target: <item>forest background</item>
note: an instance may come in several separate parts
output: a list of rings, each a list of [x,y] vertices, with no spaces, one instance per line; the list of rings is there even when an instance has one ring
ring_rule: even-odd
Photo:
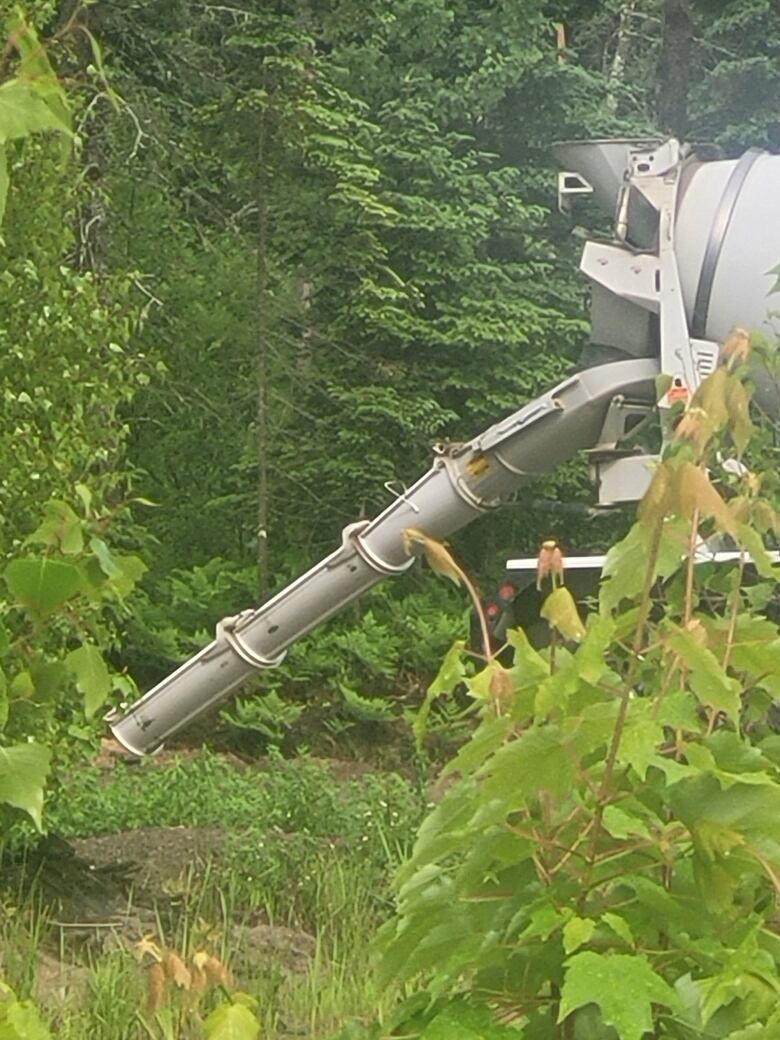
[[[770,0],[582,2],[410,0],[387,2],[199,3],[183,0],[77,3],[36,0],[25,8],[68,95],[73,134],[36,133],[7,144],[10,184],[3,230],[0,474],[0,534],[4,559],[29,558],[32,544],[79,567],[88,585],[80,608],[30,631],[22,571],[10,585],[9,739],[68,732],[92,741],[80,720],[82,695],[92,711],[109,693],[114,702],[156,681],[210,637],[216,619],[261,599],[334,547],[344,524],[372,513],[425,468],[433,441],[469,437],[556,380],[571,367],[587,338],[584,289],[576,271],[581,240],[555,211],[551,142],[565,138],[669,131],[720,145],[728,153],[780,144],[780,14]],[[287,665],[257,687],[373,712],[377,697],[422,691],[440,654],[463,629],[463,605],[442,588],[413,576],[372,594],[289,656]],[[511,508],[455,541],[458,554],[486,587],[508,554],[530,552],[551,532],[579,552],[608,544],[616,526],[573,519],[565,508],[590,496],[584,468],[575,462],[540,486],[538,497],[562,503],[563,510]],[[67,650],[73,709],[40,710],[62,685],[61,652]],[[14,75],[15,52],[4,55],[4,76]]]
[[[587,343],[586,294],[576,268],[583,234],[555,211],[551,143],[566,138],[668,133],[719,146],[725,155],[780,146],[780,12],[770,0],[629,0],[600,3],[527,0],[426,0],[197,3],[192,0],[32,0],[24,9],[0,0],[9,33],[0,68],[0,197],[3,261],[0,273],[0,541],[5,592],[0,609],[0,789],[4,894],[0,910],[1,971],[22,998],[0,1004],[0,1026],[27,1014],[47,929],[20,881],[21,915],[8,892],[6,865],[27,855],[34,826],[77,839],[125,834],[154,825],[220,827],[226,885],[162,893],[139,945],[149,964],[146,1008],[125,962],[98,957],[87,1008],[51,1019],[60,1036],[174,1036],[185,1019],[199,1038],[223,1012],[212,1003],[203,1022],[187,994],[155,1002],[155,964],[193,982],[200,965],[176,967],[170,942],[185,956],[214,939],[245,928],[250,909],[312,929],[316,953],[301,993],[270,977],[254,979],[267,1035],[284,1035],[288,1013],[309,1021],[310,1036],[377,1005],[365,965],[368,936],[389,913],[388,871],[404,856],[424,808],[419,769],[360,778],[347,792],[314,759],[258,776],[220,755],[134,767],[96,764],[103,708],[150,686],[208,640],[218,619],[258,601],[335,547],[343,525],[373,513],[426,468],[433,441],[467,438],[560,379]],[[401,723],[395,763],[415,747],[403,708],[418,705],[444,651],[467,628],[463,600],[418,572],[372,594],[296,648],[282,667],[253,681],[215,727],[186,734],[191,747],[209,736],[268,749],[382,757],[386,724]],[[630,518],[583,520],[591,493],[583,464],[573,461],[520,503],[454,540],[454,551],[485,590],[511,554],[531,553],[550,534],[575,551],[607,547]],[[722,703],[711,699],[728,666],[742,602],[738,585],[729,606],[725,659],[705,675],[706,734],[699,703],[671,723],[688,771],[759,767],[738,740],[741,722],[762,727],[777,693],[775,628],[755,661],[730,663],[753,677],[744,720],[730,679]],[[427,819],[410,868],[421,871],[390,929],[390,960],[408,961],[416,914],[429,929],[430,836],[490,873],[478,802],[473,835],[447,807],[470,805],[468,776]],[[665,731],[626,684],[600,786],[583,781],[597,805],[572,851],[594,827],[590,871],[608,834],[618,842],[643,831],[601,827],[607,805],[633,770],[642,782]],[[596,926],[584,895],[576,917],[534,918],[529,927],[550,965],[534,1013],[548,1036],[547,1003],[567,1039],[594,980],[575,1006],[571,990],[545,990]],[[536,727],[495,753],[512,764],[536,739],[541,791],[562,785],[570,765],[547,753],[555,737],[542,696]],[[704,959],[718,962],[709,1014],[729,1007],[745,977],[727,936],[713,954],[711,921],[697,910]],[[700,827],[692,822],[679,876],[754,838]],[[745,1001],[748,1036],[773,1036],[777,987],[774,962]],[[440,945],[454,993],[481,955],[452,939],[468,916],[457,903]],[[639,952],[607,956],[647,978],[646,953],[679,983],[684,967],[664,967],[669,950],[639,914]],[[766,852],[748,843],[739,865],[756,885],[752,921],[772,913],[764,878],[780,889]],[[619,1035],[640,1037],[652,1003],[677,1007],[656,977]],[[578,661],[588,673],[606,658],[599,624],[590,625]],[[756,826],[776,854],[776,777],[760,773],[772,805]],[[488,713],[462,754],[493,756],[496,733]],[[553,667],[554,651],[537,670],[559,694],[574,673]],[[448,656],[434,692],[467,678],[456,653]],[[564,886],[544,910],[569,902],[568,850],[555,866]],[[635,935],[609,912],[598,919],[634,951]],[[759,611],[773,594],[768,584],[745,592],[745,606]],[[677,643],[696,688],[703,654]],[[516,816],[514,773],[500,786],[508,821]],[[445,705],[442,729],[450,747],[474,728],[453,726]],[[588,769],[607,732],[586,725]],[[681,617],[692,621],[692,563]],[[604,1022],[611,1022],[610,984],[602,986]],[[161,905],[179,914],[165,935]],[[734,890],[726,885],[716,895],[733,910]],[[617,845],[604,858],[645,852]],[[237,998],[224,1014],[250,1015]],[[525,915],[536,906],[512,887]],[[681,780],[653,788],[660,800]],[[224,984],[225,960],[210,964]],[[658,861],[665,892],[672,874]]]

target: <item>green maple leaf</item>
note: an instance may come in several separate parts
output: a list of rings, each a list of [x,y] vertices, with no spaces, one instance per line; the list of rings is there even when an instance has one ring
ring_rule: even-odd
[[[673,990],[652,968],[645,957],[626,954],[603,955],[590,951],[585,951],[568,958],[558,1021],[562,1022],[572,1012],[589,1004],[598,1004],[604,1023],[614,1027],[622,1040],[639,1040],[654,1028],[652,1004],[656,1003],[675,1008],[679,1002]]]

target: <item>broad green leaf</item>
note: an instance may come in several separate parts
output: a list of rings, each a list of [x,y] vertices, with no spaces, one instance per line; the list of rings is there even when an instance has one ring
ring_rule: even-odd
[[[631,947],[635,947],[635,939],[630,927],[624,918],[612,912],[607,912],[601,915],[601,921],[605,924]]]
[[[425,697],[415,718],[412,728],[418,750],[421,748],[427,729],[427,722],[433,702],[442,694],[451,693],[465,678],[464,654],[465,650],[465,641],[459,640],[452,645],[445,656],[439,671],[427,690]]]
[[[520,939],[540,938],[546,941],[553,934],[561,928],[567,918],[550,902],[546,901],[532,911],[529,923],[520,935]]]
[[[499,749],[486,769],[486,776],[482,783],[481,797],[488,801],[495,799],[505,806],[507,813],[520,808],[528,794],[542,790],[558,795],[569,794],[574,778],[574,765],[563,741],[560,729],[553,724],[529,729],[516,740]]]
[[[563,659],[556,670],[548,674],[546,678],[537,686],[534,698],[534,716],[539,720],[549,715],[555,708],[564,709],[570,696],[577,690],[581,683],[574,657],[565,650],[558,655]]]
[[[659,746],[663,743],[664,735],[663,727],[652,715],[653,703],[645,700],[633,700],[630,705],[627,719],[618,750],[618,761],[629,764],[644,781],[649,765],[653,762]]]
[[[203,1023],[203,1029],[206,1040],[257,1040],[260,1034],[260,1025],[255,1015],[244,1003],[228,1003],[220,1006],[210,1013]]]
[[[53,701],[61,689],[66,676],[66,670],[64,664],[59,661],[47,661],[38,657],[30,662],[29,673],[34,689],[29,695],[38,703]]]
[[[570,954],[589,941],[595,930],[596,922],[591,919],[574,916],[567,920],[563,928],[563,945],[566,954]]]
[[[68,504],[60,500],[52,499],[46,505],[44,519],[38,528],[26,539],[25,544],[42,544],[58,547],[65,555],[77,555],[83,551],[84,545],[82,522]]]
[[[602,572],[603,578],[599,593],[600,610],[602,614],[611,612],[625,599],[633,599],[641,592],[646,580],[649,557],[649,542],[648,533],[642,525],[637,522],[623,539],[608,551]],[[668,578],[681,568],[688,540],[687,524],[676,519],[666,520],[652,577]]]
[[[76,483],[74,489],[84,508],[84,512],[87,517],[90,515],[92,502],[92,494],[89,488],[85,485],[81,483]]]
[[[742,834],[732,828],[707,819],[697,822],[693,827],[694,839],[706,858],[713,861],[717,858],[729,855],[732,850],[745,844],[745,838]]]
[[[0,656],[6,654],[9,648],[10,642],[8,631],[1,617],[0,620]]]
[[[66,94],[59,81],[49,60],[46,47],[42,45],[35,30],[25,21],[20,7],[16,9],[16,14],[8,21],[8,31],[20,56],[19,79],[31,84],[39,95],[44,98],[54,114],[62,123],[66,131],[70,132],[71,123]]]
[[[511,695],[512,680],[507,670],[497,661],[493,659],[488,665],[473,676],[466,679],[466,685],[471,695],[480,700],[490,700],[496,691],[496,684],[500,683],[502,687],[507,686]]]
[[[652,1005],[658,1004],[671,1008],[677,1007],[678,999],[674,991],[653,969],[643,956],[624,954],[602,955],[589,950],[573,955],[567,962],[558,1021],[562,1022],[574,1011],[591,1003],[598,1004],[604,1022],[616,1029],[621,1040],[639,1040],[654,1029]]]
[[[30,672],[26,670],[16,674],[12,680],[9,689],[13,699],[32,699],[35,695],[35,684]]]
[[[38,1011],[31,1001],[20,1001],[14,1000],[8,1003],[0,1003],[0,1040],[52,1040],[51,1034],[41,1017]]]
[[[29,743],[0,748],[0,802],[5,802],[28,813],[38,829],[42,830],[42,814],[44,785],[50,766],[51,754],[49,749],[39,744]]]
[[[739,683],[727,675],[722,666],[710,649],[699,644],[691,633],[667,622],[667,645],[677,653],[688,669],[690,686],[700,703],[728,714],[733,721],[738,723],[741,704]]]
[[[456,687],[463,681],[465,674],[464,661],[465,643],[462,639],[452,645],[446,654],[438,673],[428,688],[428,693],[435,696],[445,693],[452,693]]]
[[[108,578],[116,578],[122,574],[122,570],[113,557],[106,543],[101,539],[94,536],[89,540],[89,546],[91,550],[97,558],[103,571]]]
[[[531,645],[525,632],[519,628],[508,630],[506,638],[508,643],[514,650],[512,670],[513,677],[517,686],[528,684],[544,679],[549,673],[549,665],[545,660]]]
[[[441,776],[453,775],[468,775],[481,766],[504,742],[512,727],[512,720],[508,715],[488,716],[484,718],[469,740],[447,764],[442,771]]]
[[[712,977],[700,980],[697,985],[700,993],[702,1023],[706,1026],[720,1008],[728,1006],[735,1000],[742,1001],[752,1012],[750,1017],[767,1015],[776,1010],[780,999],[780,982],[774,960],[768,951],[760,947],[757,938],[757,929],[753,929],[731,954],[722,970]]]
[[[78,590],[81,580],[80,570],[72,564],[50,559],[46,557],[27,557],[14,560],[6,567],[4,574],[5,581],[12,596],[21,604],[40,616],[47,615],[67,601]]]
[[[738,457],[742,455],[753,434],[753,424],[750,417],[750,394],[744,383],[738,378],[732,377],[729,382],[726,397],[731,436],[737,451]]]
[[[602,823],[606,831],[613,837],[620,839],[625,839],[631,837],[637,837],[650,838],[650,834],[644,821],[638,817],[628,813],[616,805],[607,805],[603,811]]]
[[[105,573],[104,565],[117,568],[118,572],[110,578],[110,585],[113,591],[122,599],[129,596],[142,576],[148,571],[148,567],[138,555],[111,553],[111,563],[107,559],[100,561],[101,571]]]
[[[737,532],[737,537],[739,542],[749,553],[753,564],[760,575],[777,583],[780,572],[780,567],[774,563],[767,550],[761,537],[756,530],[745,524],[739,524]]]
[[[700,714],[697,710],[698,703],[691,692],[686,690],[678,690],[667,694],[658,704],[658,721],[663,725],[693,733],[701,732],[702,726]]]
[[[713,861],[701,854],[701,850],[697,846],[697,853],[693,859],[693,872],[700,896],[706,909],[720,914],[731,909],[734,904],[735,893],[740,880],[740,874],[744,872],[744,862],[740,865],[741,869],[737,871],[726,869],[730,865],[723,860]],[[759,869],[757,864],[755,870]]]
[[[0,86],[0,145],[4,145],[11,140],[23,138],[39,131],[53,130],[70,134],[70,129],[60,116],[55,113],[38,90],[31,85],[17,79],[8,81]]]
[[[567,640],[580,641],[585,637],[585,628],[580,617],[576,604],[568,588],[562,585],[548,595],[539,613]]]
[[[496,1021],[494,1013],[488,1006],[471,1004],[461,1000],[448,1005],[431,1020],[420,1035],[418,1040],[520,1040],[516,1031]]]
[[[593,683],[598,682],[609,668],[605,659],[607,651],[614,636],[615,630],[615,621],[610,617],[592,613],[588,618],[585,638],[577,650],[575,657],[577,673],[588,682]]]
[[[780,841],[780,785],[758,785],[739,783],[723,788],[717,777],[700,774],[681,783],[675,784],[670,793],[670,802],[675,813],[692,832],[704,820],[745,834],[749,841],[753,835]]]
[[[84,696],[84,707],[87,717],[91,717],[103,704],[111,689],[111,679],[100,650],[93,645],[86,643],[67,655],[66,664],[76,680],[76,684]]]

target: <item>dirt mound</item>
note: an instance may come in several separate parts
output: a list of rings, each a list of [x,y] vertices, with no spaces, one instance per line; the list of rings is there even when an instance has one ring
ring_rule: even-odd
[[[201,873],[210,860],[218,861],[224,854],[227,833],[220,828],[192,828],[182,827],[148,827],[81,839],[72,839],[70,843],[77,856],[97,870],[113,867],[126,869],[136,885],[154,892],[164,888],[170,882],[192,873]]]

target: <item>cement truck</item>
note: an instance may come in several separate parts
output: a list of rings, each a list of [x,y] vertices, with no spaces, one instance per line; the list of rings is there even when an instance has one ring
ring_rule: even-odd
[[[219,703],[255,671],[279,665],[289,647],[384,578],[403,574],[415,562],[405,549],[404,531],[413,527],[440,541],[498,507],[510,496],[584,449],[588,453],[600,505],[636,502],[648,486],[656,456],[627,439],[637,424],[658,410],[661,430],[673,402],[687,400],[718,363],[720,346],[736,325],[771,332],[770,313],[780,305],[773,268],[780,262],[780,157],[751,149],[736,160],[671,140],[622,139],[561,143],[554,148],[561,170],[558,182],[559,206],[566,211],[578,196],[587,196],[614,221],[611,237],[586,241],[580,267],[591,288],[591,333],[584,366],[555,387],[465,443],[436,444],[430,469],[410,488],[397,496],[377,518],[347,525],[336,550],[260,606],[221,620],[213,641],[129,707],[110,714],[108,721],[114,736],[129,752],[139,756],[156,750],[170,736]],[[780,414],[780,389],[765,371],[755,373],[757,405],[769,414]],[[670,387],[658,403],[655,379],[664,372]]]

